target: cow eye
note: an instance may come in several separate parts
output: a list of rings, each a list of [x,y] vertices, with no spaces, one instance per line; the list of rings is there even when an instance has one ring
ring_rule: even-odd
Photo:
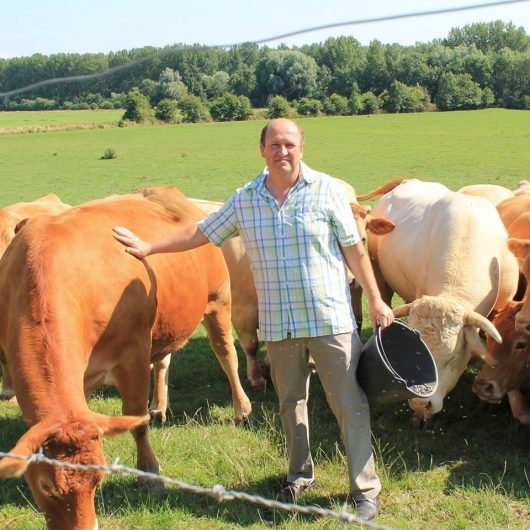
[[[514,345],[515,350],[522,350],[526,349],[527,345],[527,341],[517,341]]]

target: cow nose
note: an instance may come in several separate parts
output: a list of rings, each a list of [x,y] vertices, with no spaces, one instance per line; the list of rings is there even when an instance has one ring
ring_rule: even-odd
[[[490,382],[476,377],[473,382],[473,389],[478,395],[489,396],[493,394],[494,388],[493,384]]]

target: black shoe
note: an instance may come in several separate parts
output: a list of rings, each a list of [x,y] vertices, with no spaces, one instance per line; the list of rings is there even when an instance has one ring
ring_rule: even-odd
[[[295,502],[303,495],[305,491],[311,488],[315,483],[314,479],[310,484],[304,484],[289,482],[280,490],[279,497],[279,501],[291,503]]]
[[[373,499],[368,499],[354,500],[353,502],[354,508],[358,516],[361,521],[369,521],[373,519],[378,515],[380,507],[380,502],[379,495]]]

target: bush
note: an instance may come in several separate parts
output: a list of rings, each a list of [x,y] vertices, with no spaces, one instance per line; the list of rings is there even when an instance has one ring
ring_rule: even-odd
[[[441,77],[438,87],[436,102],[440,110],[466,110],[475,109],[481,107],[483,103],[482,99],[483,97],[482,90],[478,84],[474,82],[469,74],[460,74],[444,73]]]
[[[267,113],[267,118],[272,119],[286,117],[290,117],[292,114],[292,110],[287,99],[282,96],[275,96],[270,99],[268,108]]]
[[[180,99],[178,102],[178,106],[182,113],[184,123],[185,122],[190,122],[194,123],[208,121],[210,118],[210,114],[203,100],[197,96],[189,94]]]
[[[239,121],[246,120],[252,113],[252,109],[249,98],[242,96],[236,96],[230,93],[227,93],[213,100],[210,107],[210,113],[213,119],[217,121]]]
[[[170,99],[164,99],[160,101],[155,109],[155,116],[157,120],[163,121],[167,123],[182,123],[182,115],[179,110],[178,105],[176,100]]]
[[[322,104],[319,100],[311,98],[303,97],[297,103],[296,107],[299,114],[306,117],[317,116],[321,113],[322,108]]]
[[[136,88],[128,92],[125,102],[125,112],[122,119],[141,123],[152,120],[153,111],[150,104],[148,98],[144,95]]]
[[[369,91],[362,94],[360,98],[360,114],[374,114],[379,112],[381,108],[382,103],[379,97],[372,92]]]
[[[322,109],[325,114],[330,115],[347,115],[350,111],[347,98],[335,93],[325,98],[322,103]]]
[[[113,159],[117,158],[117,154],[115,149],[113,148],[107,148],[103,154],[100,158],[100,159],[105,160]]]

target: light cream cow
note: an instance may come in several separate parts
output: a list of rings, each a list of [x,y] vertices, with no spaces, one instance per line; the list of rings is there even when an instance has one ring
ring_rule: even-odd
[[[506,199],[514,197],[514,192],[503,186],[492,184],[475,184],[462,187],[458,191],[459,193],[463,193],[467,195],[477,196],[482,197],[488,200],[495,206]]]
[[[372,211],[373,215],[383,217],[395,223],[395,230],[383,236],[369,235],[368,248],[383,296],[388,303],[395,291],[408,303],[393,310],[397,317],[408,316],[410,325],[418,330],[434,356],[439,374],[438,390],[432,398],[411,400],[410,405],[414,412],[413,421],[418,426],[441,410],[445,396],[454,387],[467,365],[472,354],[485,355],[486,349],[477,332],[478,327],[498,341],[502,340],[497,331],[485,317],[494,309],[500,309],[511,299],[517,287],[518,267],[515,258],[507,249],[507,233],[494,206],[488,200],[451,191],[441,184],[409,179],[381,198]]]

